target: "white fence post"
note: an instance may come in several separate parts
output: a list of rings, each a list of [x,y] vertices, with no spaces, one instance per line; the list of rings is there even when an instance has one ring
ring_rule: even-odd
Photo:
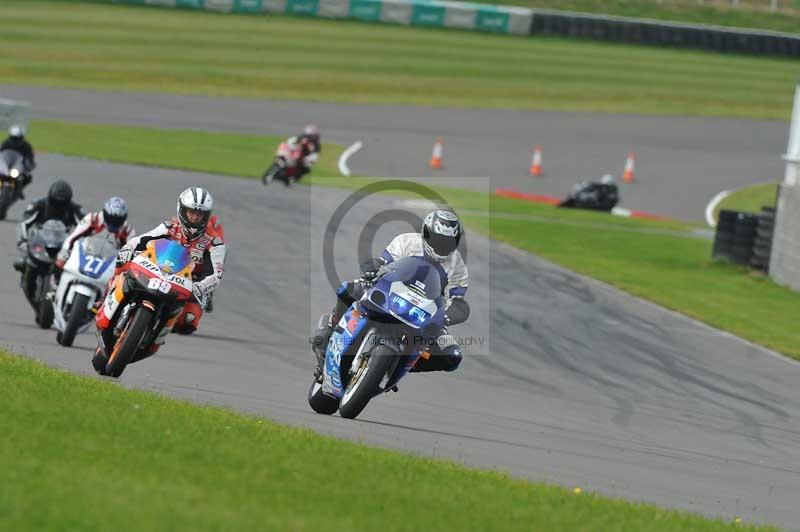
[[[788,186],[793,186],[797,184],[800,176],[800,84],[798,84],[795,92],[793,110],[788,143],[786,153],[783,157],[786,162],[786,167],[784,179],[784,184]]]

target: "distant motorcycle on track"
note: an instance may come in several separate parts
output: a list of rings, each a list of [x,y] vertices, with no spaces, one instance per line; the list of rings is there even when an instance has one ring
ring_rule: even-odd
[[[435,266],[422,257],[406,257],[389,264],[385,273],[345,312],[328,342],[325,362],[321,377],[313,382],[308,393],[308,400],[312,409],[318,413],[330,415],[338,411],[343,418],[356,418],[372,399],[385,392],[392,390],[397,391],[396,385],[414,366],[419,359],[431,356],[429,348],[440,334],[446,319],[445,311],[446,303],[442,293],[441,277]]]
[[[0,221],[5,219],[9,208],[18,198],[22,188],[26,170],[23,156],[15,150],[7,149],[0,151]]]
[[[59,344],[67,347],[72,345],[76,334],[86,330],[93,321],[94,315],[91,311],[92,307],[103,298],[104,291],[113,274],[117,248],[116,239],[110,233],[102,232],[95,235],[79,239],[75,244],[69,258],[64,266],[55,295],[54,306],[54,326],[57,332],[56,339]]]
[[[42,329],[50,329],[54,319],[54,312],[52,300],[52,294],[54,267],[55,259],[68,233],[65,226],[60,220],[48,220],[40,227],[32,229],[27,245],[27,257],[22,276],[22,286],[24,294],[36,313],[36,322]]]
[[[278,147],[272,164],[266,170],[262,176],[262,184],[269,185],[275,180],[281,181],[287,186],[293,185],[297,180],[300,174],[301,167],[300,166],[303,156],[302,147],[298,144],[293,144],[284,141]]]
[[[561,208],[572,208],[610,212],[620,201],[619,189],[608,174],[599,182],[583,181],[575,185],[569,195],[557,205]]]

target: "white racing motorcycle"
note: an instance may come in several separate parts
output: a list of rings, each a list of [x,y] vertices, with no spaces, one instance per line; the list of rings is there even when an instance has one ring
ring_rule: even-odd
[[[114,236],[106,231],[95,235],[79,239],[75,244],[61,275],[54,302],[54,325],[57,332],[56,341],[63,346],[71,346],[77,333],[85,331],[93,320],[92,308],[95,302],[103,298],[106,287],[114,272],[114,266],[118,248]]]

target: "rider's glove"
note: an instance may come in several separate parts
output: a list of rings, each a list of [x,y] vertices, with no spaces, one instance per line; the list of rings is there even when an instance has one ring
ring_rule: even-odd
[[[466,321],[470,314],[470,308],[467,302],[463,298],[457,297],[458,298],[453,298],[449,306],[446,311],[445,325],[453,325],[462,323]]]
[[[116,261],[116,265],[118,268],[123,266],[131,260],[133,256],[134,250],[130,248],[122,247],[118,252]]]
[[[55,265],[60,269],[63,269],[64,264],[66,263],[69,258],[70,252],[66,250],[59,251]]]
[[[193,294],[196,300],[197,300],[201,307],[205,308],[206,305],[207,295],[206,291],[202,285],[195,283],[192,288]]]
[[[361,277],[363,281],[367,284],[372,285],[378,277],[379,271],[382,264],[379,260],[375,259],[370,259],[360,265],[361,273]]]

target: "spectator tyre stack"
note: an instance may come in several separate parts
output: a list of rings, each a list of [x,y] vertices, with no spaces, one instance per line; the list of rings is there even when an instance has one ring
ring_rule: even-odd
[[[743,212],[723,210],[720,211],[712,255],[713,259],[723,259],[739,265],[749,265],[753,255],[753,249],[756,236],[756,231],[759,219],[757,215]]]
[[[753,254],[750,264],[752,268],[768,274],[772,240],[774,230],[775,212],[775,208],[764,206],[762,211],[758,216],[758,221],[753,248]]]

